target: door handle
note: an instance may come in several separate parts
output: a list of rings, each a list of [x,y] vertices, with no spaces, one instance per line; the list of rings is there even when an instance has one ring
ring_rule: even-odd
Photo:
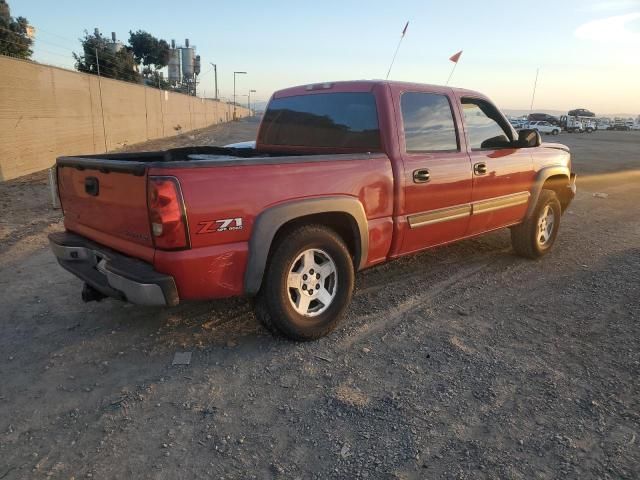
[[[429,181],[430,179],[430,174],[428,169],[418,169],[413,171],[413,179],[414,183],[425,183]]]
[[[487,172],[486,162],[479,162],[475,164],[474,165],[474,173],[477,175],[485,175]]]

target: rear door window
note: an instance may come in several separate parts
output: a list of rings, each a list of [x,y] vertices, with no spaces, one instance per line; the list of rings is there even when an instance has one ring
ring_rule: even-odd
[[[404,130],[405,145],[407,153],[416,152],[457,151],[459,147],[455,125],[450,103],[446,95],[418,92],[404,92],[401,97],[401,108]]]
[[[259,144],[268,145],[297,146],[348,149],[362,151],[381,151],[381,142],[376,103],[373,94],[366,92],[348,92],[304,95],[273,99],[270,103],[264,117],[258,140]]]

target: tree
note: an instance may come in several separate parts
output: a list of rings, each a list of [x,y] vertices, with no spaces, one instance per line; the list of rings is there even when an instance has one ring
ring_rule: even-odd
[[[82,72],[92,74],[98,74],[98,69],[101,76],[128,81],[140,81],[140,76],[137,70],[137,65],[131,48],[125,46],[117,47],[116,44],[110,43],[107,39],[97,32],[92,35],[85,30],[85,36],[80,40],[83,50],[82,54],[73,53],[76,63],[76,69]]]
[[[132,50],[135,60],[138,65],[142,64],[145,68],[143,70],[144,77],[153,77],[153,70],[157,71],[168,64],[170,52],[169,44],[164,40],[158,39],[146,31],[139,30],[135,32],[130,31],[129,44]]]
[[[155,70],[144,77],[144,83],[149,86],[162,89],[167,91],[171,86],[171,84],[163,78],[158,70]]]
[[[31,48],[33,41],[29,33],[30,28],[27,19],[23,17],[18,17],[14,19],[10,14],[10,9],[8,3],[4,0],[0,0],[0,54],[12,56],[25,59],[29,59],[33,52]]]

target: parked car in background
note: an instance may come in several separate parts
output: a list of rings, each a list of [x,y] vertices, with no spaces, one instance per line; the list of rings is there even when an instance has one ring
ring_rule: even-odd
[[[203,146],[176,148],[163,152],[117,153],[58,158],[56,172],[66,231],[49,235],[51,247],[60,265],[85,282],[82,298],[87,302],[109,297],[144,305],[172,306],[184,301],[255,295],[256,317],[272,330],[297,340],[312,340],[333,331],[351,301],[357,271],[436,246],[509,227],[515,253],[537,259],[552,250],[563,214],[573,199],[576,189],[569,148],[556,143],[542,144],[540,134],[532,129],[516,132],[491,101],[480,93],[447,87],[388,81],[351,81],[298,86],[274,93],[259,127],[255,148]]]
[[[617,117],[614,119],[613,128],[611,129],[618,131],[627,131],[631,130],[633,123],[629,124],[628,120],[623,118]]]
[[[528,123],[528,128],[536,130],[541,133],[547,134],[558,135],[560,132],[560,127],[552,124],[546,121],[534,121]]]
[[[523,128],[526,128],[527,123],[525,120],[519,119],[510,119],[509,121],[511,125],[512,125],[514,129],[519,130]]]
[[[543,113],[532,113],[528,115],[527,119],[529,122],[534,121],[545,121],[553,125],[560,126],[560,120],[556,117],[552,115]]]
[[[596,121],[583,118],[582,120],[583,124],[584,131],[587,133],[591,133],[598,129],[597,128]]]
[[[570,116],[566,116],[568,117],[563,117],[567,120],[563,120],[564,126],[568,133],[583,133],[584,131],[583,124],[578,117]]]
[[[568,112],[569,117],[570,116],[579,117],[595,117],[596,115],[595,113],[583,108],[578,108],[580,109],[575,109]]]
[[[596,130],[596,123],[592,118],[588,117],[580,117],[568,115],[561,117],[561,123],[562,127],[569,133],[585,133],[583,132],[591,133]]]

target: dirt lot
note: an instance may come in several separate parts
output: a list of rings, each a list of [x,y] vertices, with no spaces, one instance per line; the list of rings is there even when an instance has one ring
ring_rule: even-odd
[[[561,135],[557,140],[572,146],[580,193],[564,218],[555,251],[541,261],[526,261],[513,255],[506,230],[359,273],[355,298],[343,326],[326,339],[301,345],[272,337],[255,322],[250,301],[244,299],[187,304],[170,309],[136,307],[110,300],[85,305],[80,299],[81,282],[58,267],[47,248],[46,233],[62,229],[59,213],[49,210],[43,174],[0,184],[0,356],[0,479],[45,478],[337,478],[638,479],[640,475],[640,132],[597,132],[591,135]],[[214,141],[219,144],[253,138],[256,122],[243,122],[156,142],[149,148]],[[193,352],[190,366],[171,366],[175,352]]]

